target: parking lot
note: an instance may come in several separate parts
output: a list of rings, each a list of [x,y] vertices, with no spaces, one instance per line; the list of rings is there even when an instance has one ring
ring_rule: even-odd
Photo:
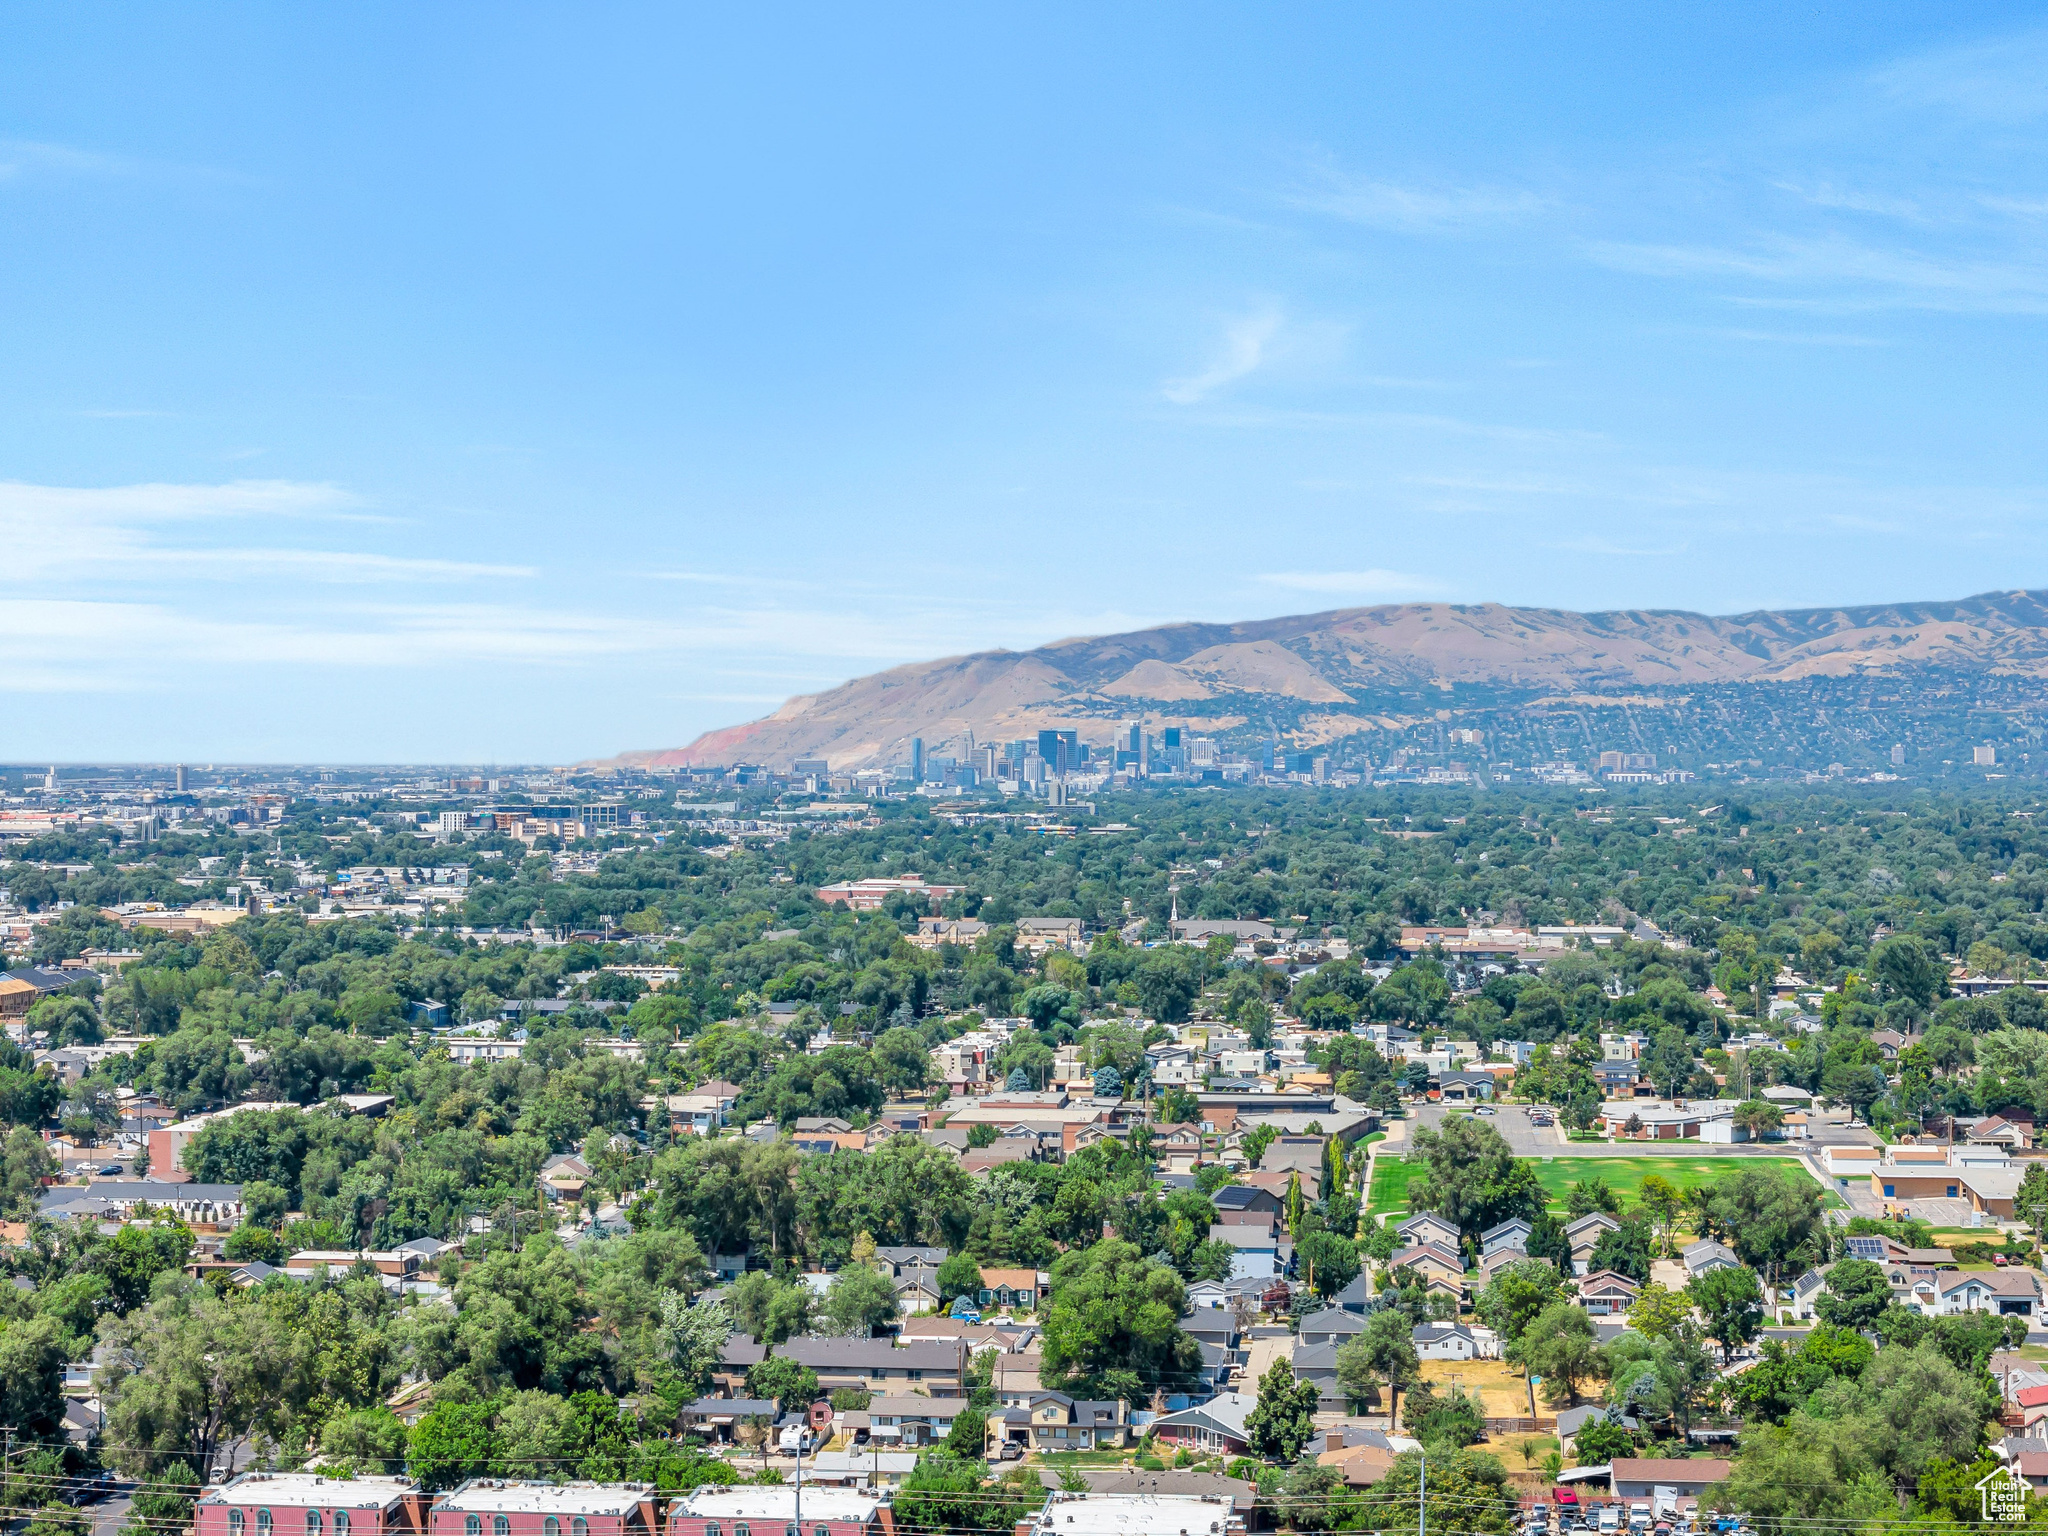
[[[1493,1112],[1487,1119],[1502,1135],[1516,1155],[1532,1157],[1553,1156],[1569,1151],[1570,1147],[1558,1126],[1540,1127],[1532,1124],[1527,1107],[1510,1105],[1488,1106]],[[1410,1119],[1417,1125],[1436,1127],[1452,1111],[1441,1105],[1412,1106]]]

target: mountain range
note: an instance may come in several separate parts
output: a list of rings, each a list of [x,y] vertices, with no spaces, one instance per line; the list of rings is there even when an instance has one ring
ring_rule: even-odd
[[[750,763],[785,769],[797,757],[825,757],[836,773],[901,761],[914,737],[929,744],[1017,739],[1051,727],[1080,729],[1083,739],[1106,743],[1122,723],[1187,726],[1221,736],[1250,725],[1313,743],[1447,713],[1430,707],[1483,694],[1493,705],[1554,702],[1560,693],[1587,703],[1649,703],[1678,691],[1731,685],[1950,674],[2023,679],[2048,677],[2048,591],[2013,590],[1948,601],[1756,612],[1724,616],[1652,608],[1589,613],[1488,604],[1396,604],[1228,624],[1176,623],[1115,635],[1065,639],[1026,651],[995,650],[901,666],[789,701],[763,719],[707,732],[685,747],[624,753],[617,765],[661,766]]]

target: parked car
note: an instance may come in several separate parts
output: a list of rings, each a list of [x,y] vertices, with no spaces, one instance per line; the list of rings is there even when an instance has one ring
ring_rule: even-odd
[[[107,1495],[114,1487],[114,1476],[110,1469],[60,1476],[44,1490],[66,1504],[78,1505],[94,1501]]]

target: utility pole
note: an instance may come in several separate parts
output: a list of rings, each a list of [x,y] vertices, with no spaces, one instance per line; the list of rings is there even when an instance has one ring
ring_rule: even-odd
[[[1425,1450],[1418,1453],[1420,1458],[1420,1466],[1418,1490],[1418,1536],[1426,1536],[1426,1491],[1427,1459]]]

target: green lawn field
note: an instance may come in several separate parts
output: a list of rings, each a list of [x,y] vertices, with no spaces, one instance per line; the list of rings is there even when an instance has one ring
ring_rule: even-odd
[[[1747,1165],[1761,1163],[1792,1179],[1811,1183],[1810,1176],[1786,1158],[1670,1155],[1531,1159],[1553,1209],[1562,1214],[1569,1185],[1602,1178],[1630,1206],[1639,1199],[1642,1178],[1655,1172],[1683,1190],[1698,1184],[1715,1183]],[[1408,1186],[1423,1171],[1420,1162],[1383,1156],[1377,1160],[1367,1208],[1374,1216],[1409,1210]],[[1828,1204],[1841,1203],[1830,1193]]]

